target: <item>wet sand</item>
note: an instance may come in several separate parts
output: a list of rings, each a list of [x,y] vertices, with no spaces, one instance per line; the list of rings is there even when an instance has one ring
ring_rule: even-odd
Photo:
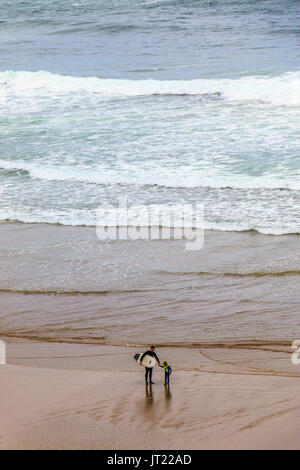
[[[0,449],[300,449],[300,400],[299,395],[300,373],[299,366],[291,365],[289,351],[265,350],[244,350],[217,348],[202,349],[194,348],[159,348],[160,360],[173,358],[173,373],[170,388],[166,389],[163,384],[163,372],[157,368],[154,372],[155,386],[145,388],[142,368],[133,361],[132,357],[136,349],[109,346],[45,343],[19,340],[7,343],[9,365],[0,366],[1,381],[0,422]]]
[[[299,395],[300,367],[291,363],[291,343],[300,337],[299,308],[299,236],[272,237],[251,233],[206,232],[204,249],[198,252],[185,252],[183,241],[120,241],[105,243],[97,239],[94,228],[50,226],[41,224],[0,223],[0,336],[7,344],[8,366],[0,366],[1,399],[0,404],[0,448],[5,449],[227,449],[300,448],[300,400]],[[133,361],[133,354],[145,350],[149,343],[157,345],[160,358],[170,362],[174,371],[169,392],[164,389],[162,370],[155,370],[153,390],[145,389],[143,369]]]

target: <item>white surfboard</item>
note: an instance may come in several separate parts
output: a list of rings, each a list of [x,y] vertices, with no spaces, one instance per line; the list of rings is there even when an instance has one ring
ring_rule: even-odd
[[[153,368],[157,363],[156,358],[149,355],[147,355],[144,357],[142,362],[140,362],[140,358],[142,355],[141,353],[139,357],[137,360],[138,363],[145,367],[149,368]]]
[[[6,363],[6,345],[4,341],[0,340],[0,365],[5,365]]]

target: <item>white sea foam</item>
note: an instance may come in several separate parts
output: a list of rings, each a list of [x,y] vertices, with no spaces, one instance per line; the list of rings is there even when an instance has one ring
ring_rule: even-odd
[[[231,207],[217,207],[216,205],[214,216],[206,215],[204,225],[205,230],[228,231],[228,232],[255,231],[262,234],[273,235],[300,234],[300,224],[290,218],[286,217],[282,213],[279,218],[276,209],[276,205],[273,206],[273,210],[266,219],[263,219],[264,209],[263,204],[259,204],[254,208],[250,205],[236,212],[234,221],[228,221],[223,213],[221,212]],[[69,226],[85,226],[90,227],[101,226],[101,220],[97,211],[90,211],[75,209],[63,209],[58,210],[47,208],[49,209],[32,208],[28,211],[25,206],[20,205],[18,208],[0,208],[0,220],[19,221],[25,223],[36,223],[59,224]],[[131,212],[131,220],[138,219],[138,225],[144,226],[148,226],[148,218],[145,216],[145,223],[141,218],[141,213],[137,211],[136,213]],[[104,225],[115,226],[115,211],[113,211],[106,216]],[[162,204],[148,206],[147,210],[152,211],[164,210],[166,206]],[[128,226],[135,226],[134,222]],[[152,224],[150,222],[149,226],[157,226]],[[170,224],[162,224],[167,227]],[[110,223],[109,218],[113,221]]]
[[[108,169],[100,165],[89,168],[60,165],[41,164],[33,161],[27,162],[23,160],[11,161],[0,159],[0,168],[7,170],[22,170],[27,172],[32,179],[37,179],[51,181],[71,181],[90,184],[95,184],[106,185],[111,184],[124,185],[147,186],[149,185],[173,188],[211,188],[220,189],[224,188],[245,189],[265,189],[276,190],[274,189],[300,190],[300,177],[299,170],[294,172],[293,179],[288,175],[281,173],[277,175],[267,174],[261,176],[257,176],[226,174],[219,170],[212,168],[201,170],[191,167],[184,167],[184,164],[175,174],[171,172],[169,168],[162,165],[148,169],[142,169],[136,168],[136,174],[133,167],[129,172],[121,166],[116,169]]]
[[[256,230],[263,233],[279,234],[300,232],[298,212],[300,183],[298,127],[300,96],[300,72],[293,72],[271,77],[252,76],[235,79],[203,79],[186,81],[130,80],[112,80],[93,77],[74,77],[57,75],[46,72],[1,72],[0,79],[1,132],[8,138],[0,160],[1,196],[0,219],[16,219],[26,222],[43,222],[70,225],[94,225],[98,223],[94,209],[103,200],[113,203],[124,194],[141,204],[185,203],[191,200],[206,204],[206,227],[218,230]],[[217,93],[212,101],[199,103],[199,99],[177,100],[170,95],[199,95]],[[163,95],[159,98],[141,99],[151,95]],[[124,97],[113,101],[108,101],[115,97]]]
[[[250,76],[234,79],[206,79],[182,80],[138,80],[104,79],[93,77],[64,76],[42,71],[36,72],[18,71],[20,72],[5,71],[0,73],[1,97],[13,95],[53,96],[58,95],[67,95],[73,93],[99,94],[99,97],[120,96],[137,96],[178,94],[197,95],[213,93],[220,93],[225,100],[241,102],[256,101],[273,105],[300,106],[300,72],[290,72],[275,76]]]

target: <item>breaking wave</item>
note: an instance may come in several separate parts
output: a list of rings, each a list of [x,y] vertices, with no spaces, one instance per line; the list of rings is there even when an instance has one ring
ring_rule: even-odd
[[[203,79],[181,80],[156,80],[152,79],[142,80],[105,79],[97,77],[83,77],[59,75],[44,71],[35,72],[21,71],[2,71],[0,75],[0,96],[21,95],[47,96],[66,95],[74,93],[93,94],[105,97],[119,97],[165,95],[185,95],[209,97],[216,98],[222,96],[225,100],[242,102],[257,101],[274,105],[293,106],[300,106],[300,72],[289,72],[275,76],[249,76],[232,79]]]

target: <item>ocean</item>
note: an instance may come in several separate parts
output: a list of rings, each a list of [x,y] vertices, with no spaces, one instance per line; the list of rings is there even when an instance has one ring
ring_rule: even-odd
[[[23,1],[9,0],[0,3],[0,288],[1,292],[0,331],[2,336],[59,341],[131,345],[153,343],[168,345],[233,344],[290,344],[300,333],[299,315],[300,153],[300,97],[299,2],[292,0],[222,0],[75,0]],[[206,233],[204,249],[194,253],[185,251],[182,240],[100,241],[96,236],[95,225],[101,225],[98,207],[109,203],[112,212],[124,196],[133,205],[162,208],[174,204],[203,204]]]
[[[0,126],[1,144],[0,167],[1,197],[0,220],[16,220],[24,222],[91,226],[100,223],[96,209],[105,202],[116,206],[120,197],[126,197],[131,204],[156,205],[198,203],[204,204],[206,229],[227,231],[253,230],[266,234],[299,233],[300,146],[299,131],[300,106],[299,29],[300,9],[297,1],[281,0],[245,1],[163,0],[100,0],[68,1],[2,1],[0,8],[1,27],[0,82]]]

